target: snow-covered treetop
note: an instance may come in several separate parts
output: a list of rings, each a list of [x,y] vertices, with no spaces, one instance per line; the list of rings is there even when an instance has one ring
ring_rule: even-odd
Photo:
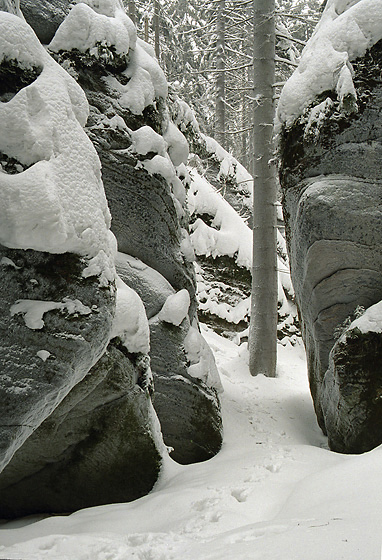
[[[329,0],[319,23],[312,36],[302,53],[300,64],[285,85],[278,104],[276,126],[284,124],[289,126],[320,93],[330,90],[336,91],[341,105],[345,101],[351,99],[355,102],[356,94],[352,78],[352,72],[351,61],[365,54],[366,50],[382,39],[382,0]]]

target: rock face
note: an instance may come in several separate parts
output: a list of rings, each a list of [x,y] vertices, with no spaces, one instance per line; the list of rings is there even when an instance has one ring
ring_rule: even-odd
[[[20,0],[20,6],[23,14],[27,22],[33,29],[42,44],[48,44],[52,39],[60,24],[68,13],[70,8],[70,6],[67,0],[46,0],[43,2],[36,2],[33,0]]]
[[[7,464],[14,453],[78,382],[82,380],[106,349],[115,309],[115,296],[113,287],[100,288],[97,278],[83,279],[81,274],[85,266],[84,260],[73,254],[54,255],[40,252],[2,248],[0,252],[1,308],[1,381],[0,385],[1,415],[1,469]]]
[[[185,206],[186,192],[176,173],[176,168],[184,158],[181,153],[186,142],[170,119],[166,103],[167,83],[163,92],[164,75],[148,52],[149,47],[139,42],[126,59],[116,59],[111,51],[102,57],[93,56],[90,52],[66,51],[54,46],[56,60],[74,76],[86,94],[91,109],[86,130],[96,149],[102,164],[102,178],[112,217],[111,228],[117,239],[119,252],[139,259],[150,275],[119,261],[117,271],[125,283],[137,291],[145,305],[150,324],[150,354],[155,390],[154,405],[159,418],[165,443],[174,449],[172,457],[182,463],[196,462],[210,458],[220,449],[222,438],[220,407],[216,389],[205,382],[214,369],[202,343],[201,360],[206,366],[199,378],[188,374],[189,366],[194,366],[184,348],[185,339],[192,325],[197,324],[196,280],[192,259],[187,251],[188,241],[188,220]],[[186,288],[190,297],[188,317],[178,326],[154,319],[168,296]],[[137,78],[135,73],[141,62],[145,67],[144,76],[150,75],[155,88],[162,91],[140,111],[131,105],[128,88]]]
[[[148,325],[143,310],[119,278],[114,283],[113,240],[97,155],[81,127],[86,121],[87,105],[82,91],[37,42],[45,65],[31,69],[21,61],[14,76],[7,75],[15,69],[7,57],[7,40],[2,41],[4,64],[0,61],[2,107],[19,96],[28,100],[26,89],[52,66],[64,79],[68,91],[59,93],[74,105],[46,128],[52,138],[42,143],[53,163],[60,162],[60,147],[67,157],[65,188],[72,193],[80,184],[78,209],[65,198],[59,211],[75,215],[73,226],[83,244],[55,247],[53,236],[61,232],[53,215],[45,219],[53,233],[45,236],[43,208],[36,203],[42,219],[26,220],[32,231],[41,228],[39,240],[43,247],[31,245],[27,234],[23,246],[9,239],[3,222],[4,243],[16,248],[0,247],[1,305],[0,442],[0,517],[9,518],[43,512],[63,513],[86,507],[135,499],[150,492],[158,477],[164,451],[162,436],[152,404],[152,370],[156,387],[155,406],[161,421],[165,444],[174,448],[173,458],[182,463],[206,460],[218,452],[223,439],[218,391],[221,387],[212,353],[200,334],[196,315],[195,276],[189,247],[185,189],[175,170],[189,150],[182,135],[169,120],[165,99],[167,87],[164,75],[150,53],[150,48],[136,41],[135,27],[114,3],[89,2],[76,5],[77,15],[65,30],[60,27],[50,47],[56,59],[82,85],[91,107],[86,129],[102,163],[103,180],[121,256],[117,263],[121,278],[142,297],[150,323],[151,349],[148,357]],[[70,2],[24,2],[25,14],[42,42],[48,43],[70,7]],[[30,174],[34,164],[16,157],[24,152],[15,144],[16,155],[9,152],[5,132],[1,160],[3,183],[18,186],[18,174]],[[54,127],[68,116],[86,140],[76,159]],[[5,218],[17,221],[21,234],[25,228],[8,189],[2,198]],[[93,215],[101,220],[98,252],[87,253],[87,231],[92,232]],[[3,13],[3,28],[9,23],[32,32],[18,17]],[[39,138],[38,120],[33,113],[30,139]],[[96,36],[95,43],[81,51],[82,39],[92,37],[91,26]],[[86,172],[87,149],[93,159],[92,175]],[[102,41],[115,31],[116,45],[106,46]],[[65,40],[78,41],[65,51]],[[73,178],[85,174],[85,180],[74,183]],[[79,34],[72,33],[71,25],[81,27]],[[20,190],[27,200],[31,189]],[[64,181],[61,175],[56,187],[60,190]],[[97,197],[104,202],[101,216]],[[169,307],[165,315],[160,313],[165,303]],[[21,140],[27,135],[15,128]],[[82,163],[80,175],[74,168]],[[81,25],[90,25],[86,34]]]
[[[379,343],[369,346],[370,364],[365,368],[353,352],[354,345],[349,343],[347,350],[339,341],[335,346],[337,329],[347,318],[352,317],[358,305],[367,308],[382,299],[382,255],[380,249],[382,238],[382,143],[382,91],[379,80],[382,57],[381,41],[367,53],[364,59],[354,61],[355,79],[359,101],[358,113],[346,115],[340,108],[333,93],[328,92],[317,102],[324,101],[319,120],[310,118],[310,107],[289,129],[282,131],[280,179],[283,191],[283,203],[293,284],[300,313],[304,340],[307,352],[310,385],[319,424],[328,435],[332,449],[343,452],[361,452],[382,443],[382,426],[376,427],[373,399],[368,391],[353,391],[353,385],[381,387],[382,381],[380,362],[373,358],[380,352]],[[338,368],[347,354],[346,367]],[[353,434],[349,436],[350,424]]]
[[[150,328],[151,366],[154,376],[155,392],[153,398],[154,407],[159,417],[165,443],[172,448],[171,457],[181,464],[186,464],[206,460],[214,456],[220,449],[222,442],[222,427],[220,407],[217,391],[219,384],[214,388],[206,384],[203,380],[191,376],[189,372],[190,360],[185,348],[185,342],[190,329],[190,321],[186,317],[179,326],[168,323],[159,319],[158,315],[168,297],[175,293],[174,289],[168,281],[155,270],[136,259],[119,254],[116,263],[118,273],[125,283],[137,291],[145,306]],[[216,368],[210,349],[202,349],[203,359],[210,354],[210,363],[203,363],[203,370],[208,377],[208,368]],[[198,347],[198,339],[193,347]],[[217,379],[216,371],[212,371]]]
[[[147,493],[157,480],[163,451],[163,444],[149,396],[151,381],[148,352],[148,323],[139,297],[116,279],[114,261],[115,240],[109,229],[110,217],[102,184],[99,159],[83,128],[87,118],[88,106],[84,94],[72,78],[52,60],[21,17],[0,11],[1,135],[0,205],[1,209],[0,283],[1,331],[0,406],[0,517],[11,517],[39,512],[69,512],[82,507],[135,499]]]
[[[140,386],[145,386],[145,380],[136,364],[127,357],[125,349],[115,338],[100,359],[81,382],[76,385],[68,395],[16,453],[13,459],[0,478],[0,517],[7,518],[42,512],[70,512],[77,509],[108,503],[133,500],[148,493],[157,479],[161,464],[161,451],[156,433],[160,429],[153,424],[150,399],[147,391]]]

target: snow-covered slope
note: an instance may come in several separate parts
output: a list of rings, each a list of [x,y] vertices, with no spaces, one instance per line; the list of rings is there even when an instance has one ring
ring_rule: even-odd
[[[316,424],[307,384],[305,364],[301,347],[279,346],[278,378],[252,377],[248,373],[246,344],[239,346],[206,330],[205,336],[215,352],[225,388],[222,401],[225,430],[225,441],[221,452],[209,462],[187,466],[180,466],[168,461],[161,479],[151,494],[130,504],[118,504],[84,510],[67,517],[54,517],[43,520],[29,519],[3,525],[0,530],[0,554],[2,558],[37,560],[46,558],[58,560],[180,560],[220,560],[229,556],[233,560],[357,560],[380,558],[380,529],[382,518],[382,486],[380,474],[382,447],[361,456],[338,455],[327,450],[325,441]]]

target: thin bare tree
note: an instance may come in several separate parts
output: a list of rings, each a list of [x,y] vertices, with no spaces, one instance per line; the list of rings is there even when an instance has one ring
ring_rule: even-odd
[[[276,376],[277,348],[277,314],[278,292],[277,267],[277,226],[276,203],[277,192],[273,144],[273,131],[274,111],[273,88],[275,81],[275,0],[254,0],[254,60],[254,198],[253,221],[253,257],[251,317],[249,339],[249,367],[252,375],[262,374],[272,377]]]

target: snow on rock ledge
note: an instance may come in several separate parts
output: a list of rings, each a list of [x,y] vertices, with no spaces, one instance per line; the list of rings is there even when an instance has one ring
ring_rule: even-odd
[[[14,174],[0,172],[1,211],[0,243],[9,248],[31,249],[54,253],[72,252],[93,259],[85,275],[99,275],[103,284],[114,279],[114,259],[115,241],[109,230],[110,216],[101,178],[100,164],[96,151],[83,130],[88,114],[88,106],[84,93],[76,83],[46,52],[29,26],[19,18],[4,12],[0,12],[0,60],[3,64],[12,63],[19,67],[21,72],[35,68],[41,71],[34,81],[21,89],[8,101],[0,104],[0,152],[20,163],[24,171]]]
[[[238,266],[251,270],[252,264],[252,232],[244,220],[216,190],[202,177],[195,170],[191,170],[190,175],[192,180],[188,194],[188,206],[190,215],[202,215],[207,214],[213,217],[211,227],[198,217],[191,227],[192,233],[190,237],[193,248],[197,255],[202,255],[216,257],[224,255],[234,258]],[[280,272],[278,283],[278,298],[282,308],[279,313],[284,314],[290,311],[286,293],[291,295],[293,291],[286,265],[278,255],[278,268]],[[285,252],[285,241],[279,231],[277,231],[278,244]]]
[[[190,306],[190,297],[189,293],[186,289],[182,289],[176,293],[169,296],[166,300],[158,316],[160,320],[174,325],[179,326],[186,317]]]
[[[150,350],[149,331],[149,326],[143,302],[137,293],[123,282],[118,276],[117,278],[117,290],[116,313],[114,320],[111,338],[119,337],[129,352],[136,353],[148,354]]]
[[[362,333],[373,332],[378,333],[382,333],[382,300],[376,304],[368,308],[365,313],[352,322],[348,330],[356,328]]]
[[[102,13],[98,13],[91,7],[84,3],[79,3],[73,7],[65,20],[56,33],[49,47],[54,51],[77,49],[82,52],[86,52],[88,50],[92,53],[93,48],[97,53],[96,44],[107,46],[113,45],[118,54],[128,55],[130,45],[134,49],[136,41],[136,32],[133,24],[122,10],[119,10],[114,14],[118,17],[108,17]]]
[[[353,100],[355,103],[356,95],[352,78],[352,69],[350,61],[365,54],[366,50],[382,39],[382,0],[360,0],[356,3],[352,0],[329,0],[322,17],[313,35],[303,50],[299,66],[284,86],[278,106],[277,115],[278,125],[284,124],[289,126],[319,94],[329,90],[336,91],[341,103]]]

